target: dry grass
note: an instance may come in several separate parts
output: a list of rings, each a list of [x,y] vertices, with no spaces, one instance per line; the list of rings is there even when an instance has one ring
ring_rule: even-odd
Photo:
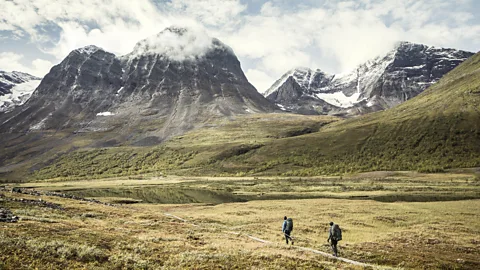
[[[0,269],[38,268],[43,269],[59,268],[78,269],[318,269],[357,269],[357,267],[285,245],[280,229],[284,214],[293,217],[295,224],[293,234],[296,238],[295,245],[330,252],[326,241],[329,221],[338,222],[343,229],[344,240],[340,242],[340,256],[375,265],[381,268],[394,267],[410,269],[478,269],[480,265],[480,221],[479,217],[480,200],[386,203],[373,200],[343,199],[353,194],[362,195],[383,194],[386,190],[370,190],[364,187],[379,183],[393,189],[417,194],[415,187],[430,187],[436,195],[452,192],[461,187],[478,194],[478,188],[472,174],[414,174],[407,172],[382,172],[339,178],[298,179],[284,178],[187,178],[177,177],[151,180],[119,179],[108,181],[47,182],[31,183],[41,189],[86,189],[90,183],[93,190],[122,184],[126,188],[138,188],[145,184],[149,190],[156,187],[148,184],[203,188],[213,191],[221,187],[230,187],[232,192],[270,192],[287,187],[292,190],[282,193],[299,196],[321,187],[338,196],[337,199],[324,198],[293,200],[264,200],[260,197],[245,203],[200,204],[132,204],[114,207],[55,197],[42,196],[43,200],[60,204],[65,210],[56,210],[0,199],[0,205],[10,209],[23,220],[13,224],[0,224]],[[3,193],[8,198],[39,199],[29,194]],[[251,235],[276,243],[270,246],[252,240],[244,236]],[[340,185],[356,187],[362,189],[333,192]],[[163,215],[169,213],[187,219],[188,223]],[[241,232],[237,236],[229,232]],[[123,198],[108,198],[118,200]]]

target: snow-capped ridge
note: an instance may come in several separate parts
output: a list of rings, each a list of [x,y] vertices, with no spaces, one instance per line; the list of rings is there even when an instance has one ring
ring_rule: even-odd
[[[333,76],[328,74],[324,72],[320,69],[313,69],[306,67],[301,66],[293,68],[287,72],[268,89],[263,93],[264,96],[268,96],[275,91],[282,85],[291,77],[296,83],[305,88],[309,90],[313,87],[312,85],[318,77],[325,78],[333,78]]]
[[[445,74],[472,55],[474,53],[453,49],[433,47],[404,41],[396,43],[394,47],[384,55],[378,56],[359,65],[349,72],[340,74],[332,75],[327,74],[318,69],[314,71],[303,67],[293,69],[287,72],[268,89],[264,94],[269,100],[297,111],[313,113],[323,113],[331,111],[335,113],[359,113],[389,108],[416,96],[432,84],[436,82]],[[294,80],[296,85],[291,85]]]
[[[90,55],[100,50],[104,50],[103,49],[95,45],[88,45],[83,47],[75,49],[74,52]]]
[[[42,79],[27,73],[16,71],[8,72],[0,71],[0,112],[4,112],[12,110],[16,106],[20,105],[26,102],[30,97],[33,92],[37,87]]]
[[[0,83],[9,84],[16,84],[26,82],[30,80],[39,80],[42,79],[38,77],[27,73],[18,71],[14,71],[10,72],[0,71]]]

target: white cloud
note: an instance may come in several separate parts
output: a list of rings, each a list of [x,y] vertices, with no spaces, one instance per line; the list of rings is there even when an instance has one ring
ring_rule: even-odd
[[[470,0],[451,1],[447,0],[372,0],[350,1],[324,0],[320,5],[319,1],[253,0],[248,4],[239,0],[174,0],[163,2],[148,0],[120,0],[110,1],[88,0],[77,1],[63,0],[14,0],[0,2],[1,17],[0,30],[10,31],[14,37],[25,36],[45,52],[60,60],[75,48],[93,44],[119,55],[129,53],[138,41],[156,34],[168,26],[180,24],[203,25],[211,36],[218,37],[234,49],[253,84],[260,90],[266,89],[285,72],[296,66],[307,66],[324,70],[331,73],[344,72],[369,59],[390,49],[396,41],[404,40],[438,46],[444,46],[477,51],[480,46],[480,24],[478,2]],[[34,61],[28,64],[21,58],[11,63],[0,62],[2,64],[37,72],[45,69],[49,62]],[[206,44],[201,42],[197,45],[189,47],[185,50],[193,53]],[[258,6],[259,13],[249,13],[252,6]],[[50,28],[61,32],[46,36]]]
[[[199,21],[208,26],[218,26],[227,27],[234,23],[232,19],[236,17],[246,9],[246,5],[241,4],[239,0],[194,0],[196,1],[188,0],[172,0],[169,6],[174,10],[184,15],[196,18]]]
[[[263,58],[260,67],[266,70],[268,70],[276,74],[282,74],[294,67],[311,67],[313,64],[311,60],[310,55],[300,50],[294,51],[287,51],[276,53],[269,54]]]
[[[273,78],[269,76],[269,75],[262,71],[254,69],[248,69],[245,74],[247,77],[250,83],[254,85],[256,87],[257,91],[261,93],[265,91],[271,86],[270,82],[279,78]]]
[[[290,69],[300,65],[318,68],[331,73],[347,72],[362,63],[393,48],[397,41],[409,41],[438,46],[468,49],[475,45],[480,48],[480,21],[476,20],[475,25],[468,25],[474,15],[468,7],[468,2],[463,1],[464,6],[445,0],[422,0],[408,1],[386,0],[366,0],[362,1],[326,1],[321,7],[301,6],[296,8],[286,7],[283,1],[271,1],[264,4],[259,15],[245,17],[245,22],[239,30],[232,33],[227,37],[227,43],[232,46],[241,59],[255,59],[257,64],[251,68],[268,75],[272,78],[269,85]],[[254,84],[258,85],[267,83],[258,77]],[[266,76],[263,80],[269,80]]]
[[[175,61],[192,60],[205,55],[208,51],[216,46],[223,46],[220,44],[215,44],[212,39],[203,29],[198,27],[194,28],[193,27],[185,28],[171,27],[166,30],[139,42],[136,46],[132,54],[133,56],[149,54],[159,54],[164,55]],[[221,48],[228,49],[227,47],[223,47]]]
[[[161,13],[150,0],[138,0],[134,1],[126,0],[106,1],[88,0],[78,1],[58,0],[53,3],[49,0],[15,0],[13,1],[0,1],[0,7],[4,23],[0,24],[0,30],[7,30],[16,29],[15,35],[29,35],[32,41],[41,44],[47,41],[52,41],[51,35],[46,37],[44,32],[39,28],[53,25],[60,28],[60,38],[53,47],[48,48],[44,51],[60,59],[66,56],[68,52],[76,48],[92,44],[117,52],[129,52],[137,41],[157,33],[170,24],[168,16]]]
[[[271,2],[267,2],[263,4],[261,8],[260,13],[265,16],[277,16],[281,15],[282,11],[281,10],[278,6],[276,6]]]
[[[31,62],[30,65],[26,65],[22,64],[23,55],[18,54],[10,52],[0,52],[0,64],[1,70],[10,72],[13,71],[19,71],[29,73],[29,74],[41,77],[48,73],[48,72],[53,65],[54,64],[49,61],[41,59],[36,59]]]

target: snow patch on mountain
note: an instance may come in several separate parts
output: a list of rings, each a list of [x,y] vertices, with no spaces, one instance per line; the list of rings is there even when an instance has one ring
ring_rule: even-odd
[[[48,116],[44,118],[39,122],[31,126],[29,130],[38,130],[42,129],[45,125],[46,122],[50,117],[51,119],[52,113],[50,113],[47,115]]]
[[[75,51],[82,54],[86,54],[89,55],[94,53],[99,50],[101,50],[103,49],[94,45],[89,45],[84,47],[76,49]]]
[[[5,112],[11,110],[15,106],[21,105],[27,101],[36,88],[37,88],[41,81],[37,79],[38,80],[33,80],[21,83],[14,86],[10,89],[10,93],[0,96],[0,112]]]
[[[102,112],[95,114],[98,116],[109,116],[116,115],[114,113],[110,112],[106,111],[108,112]]]
[[[359,102],[360,94],[359,92],[355,93],[354,94],[350,96],[346,96],[343,92],[337,92],[333,93],[318,93],[314,95],[319,98],[332,105],[343,108],[349,108],[355,105],[355,104]]]

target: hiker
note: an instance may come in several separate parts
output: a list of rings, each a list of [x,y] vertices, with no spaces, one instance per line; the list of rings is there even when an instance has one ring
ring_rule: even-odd
[[[290,235],[292,230],[293,230],[293,222],[292,218],[287,218],[287,216],[284,216],[284,221],[282,225],[282,232],[284,233],[286,241],[286,244],[288,244],[288,240],[290,239],[293,246],[294,243],[294,241],[293,239]]]
[[[327,240],[327,242],[331,241],[330,244],[334,253],[333,256],[338,257],[337,249],[337,245],[338,241],[342,240],[342,233],[340,228],[338,224],[334,224],[333,222],[330,222],[329,236]]]

